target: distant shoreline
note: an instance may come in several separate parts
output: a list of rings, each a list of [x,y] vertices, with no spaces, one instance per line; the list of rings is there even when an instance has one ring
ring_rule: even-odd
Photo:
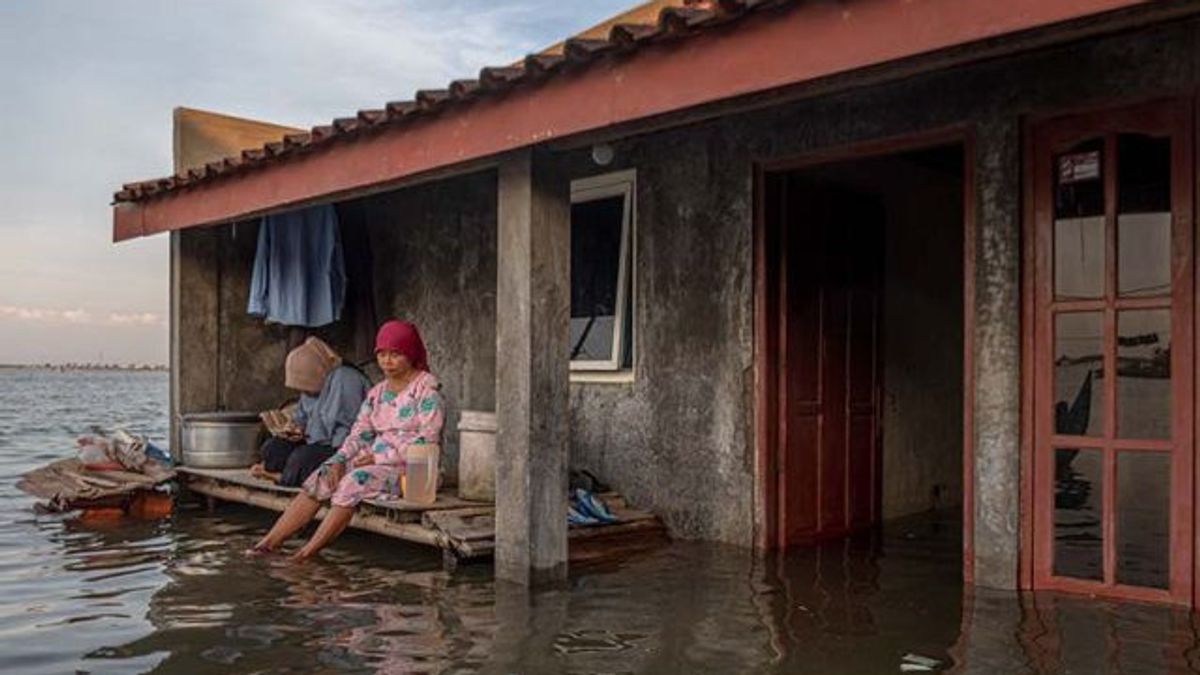
[[[104,371],[108,372],[123,371],[154,372],[166,372],[170,369],[165,365],[151,364],[78,364],[74,363],[58,364],[46,363],[44,364],[0,364],[0,370],[53,370],[62,372],[69,371]]]

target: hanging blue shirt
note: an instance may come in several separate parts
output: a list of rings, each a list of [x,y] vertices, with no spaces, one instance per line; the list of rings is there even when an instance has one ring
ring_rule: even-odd
[[[332,205],[322,205],[265,217],[260,224],[256,256],[253,267],[247,311],[250,315],[264,317],[266,321],[292,326],[319,327],[339,320],[344,305],[346,281],[343,257],[336,213]]]
[[[310,444],[327,444],[336,449],[343,443],[357,416],[371,384],[363,374],[354,368],[342,365],[330,372],[319,395],[302,394],[292,420],[304,427],[306,440]]]

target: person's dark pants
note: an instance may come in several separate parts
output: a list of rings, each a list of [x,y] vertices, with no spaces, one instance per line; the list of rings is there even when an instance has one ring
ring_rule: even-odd
[[[289,441],[283,438],[273,437],[265,442],[261,449],[264,468],[269,472],[281,474],[279,485],[289,487],[300,487],[307,478],[313,472],[326,460],[334,454],[335,450],[328,444],[308,444]]]

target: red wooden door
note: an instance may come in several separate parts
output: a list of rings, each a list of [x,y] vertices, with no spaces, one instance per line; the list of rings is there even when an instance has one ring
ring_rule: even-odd
[[[1193,187],[1190,103],[1162,101],[1146,105],[1057,119],[1033,129],[1033,209],[1035,230],[1034,405],[1034,582],[1037,587],[1156,601],[1193,602]]]
[[[786,178],[780,238],[782,259],[779,375],[781,424],[778,489],[780,545],[784,547],[822,537],[835,536],[875,523],[879,516],[878,418],[880,282],[884,211],[881,202],[873,196],[810,182],[795,174]]]

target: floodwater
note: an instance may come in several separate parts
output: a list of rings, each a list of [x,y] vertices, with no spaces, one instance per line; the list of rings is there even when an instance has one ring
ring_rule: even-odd
[[[881,531],[775,558],[759,559],[743,550],[708,544],[674,543],[614,565],[574,571],[565,587],[530,595],[492,581],[488,566],[468,566],[449,576],[442,572],[438,555],[373,536],[349,533],[319,560],[297,567],[275,559],[246,559],[240,554],[269,523],[266,515],[249,509],[183,510],[169,520],[87,524],[70,517],[38,514],[13,485],[21,471],[69,453],[72,439],[94,423],[121,424],[161,440],[165,429],[166,376],[161,373],[66,373],[0,370],[0,527],[0,673],[307,673],[311,672],[460,673],[785,673],[855,674],[915,672],[1000,673],[1200,673],[1196,620],[1185,610],[1057,596],[963,591],[960,580],[960,526],[954,519],[924,516],[890,524]]]

